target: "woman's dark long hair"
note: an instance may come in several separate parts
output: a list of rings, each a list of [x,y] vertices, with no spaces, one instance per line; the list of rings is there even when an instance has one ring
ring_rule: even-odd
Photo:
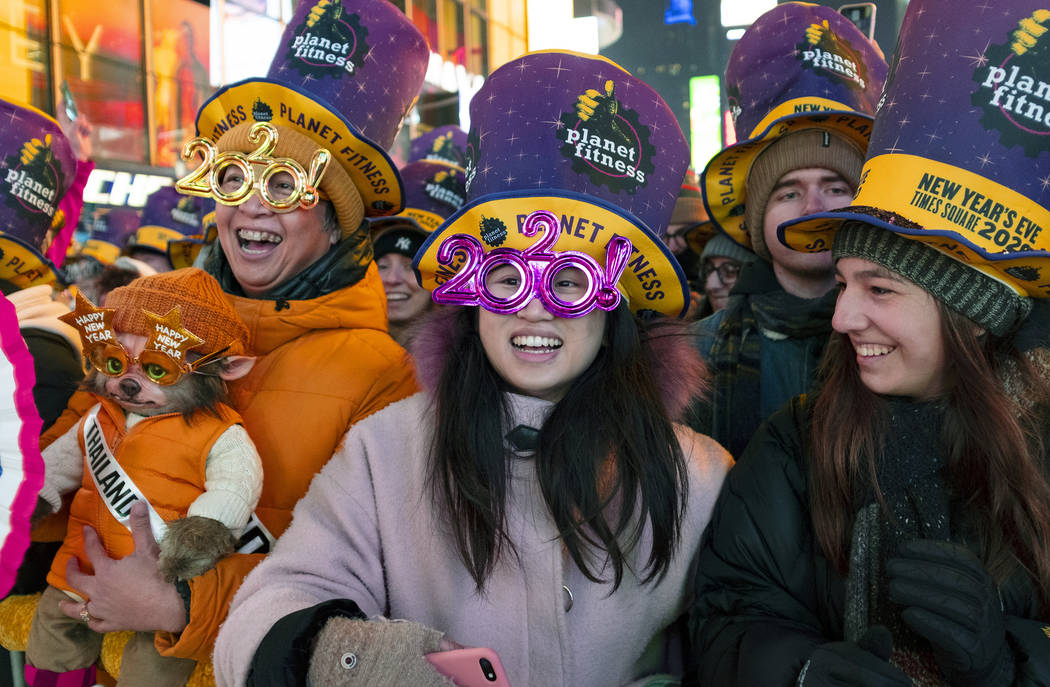
[[[535,466],[539,484],[566,551],[588,580],[605,582],[587,561],[588,553],[606,552],[613,571],[613,591],[621,584],[628,558],[648,521],[652,531],[652,548],[643,568],[645,583],[664,576],[678,546],[688,483],[685,460],[653,375],[652,357],[646,326],[622,304],[606,315],[605,340],[595,360],[575,381],[554,408],[541,431]],[[478,333],[476,308],[459,308],[449,354],[434,395],[436,419],[430,478],[438,498],[443,500],[461,557],[480,591],[506,547],[514,548],[506,530],[507,460],[504,445],[506,406],[503,395],[506,386],[487,359]]]
[[[1038,370],[1006,340],[979,332],[972,322],[939,303],[945,354],[946,408],[941,437],[950,489],[964,497],[967,511],[977,515],[977,552],[996,579],[1002,582],[1019,564],[1035,582],[1044,609],[1050,611],[1050,493],[1042,438],[1050,392],[1045,370]],[[847,571],[852,521],[861,504],[854,502],[860,484],[873,484],[880,503],[884,500],[875,476],[875,457],[883,448],[888,413],[885,400],[866,388],[861,380],[853,348],[845,335],[834,332],[822,363],[820,387],[814,402],[809,468],[811,515],[818,543],[829,560],[843,573]],[[1009,394],[1004,385],[1005,379],[1012,380]]]

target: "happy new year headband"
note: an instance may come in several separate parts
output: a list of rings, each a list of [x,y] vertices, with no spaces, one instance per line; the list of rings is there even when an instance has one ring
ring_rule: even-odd
[[[60,320],[78,330],[85,356],[94,368],[107,376],[120,377],[134,364],[138,364],[146,376],[156,384],[164,386],[175,384],[183,375],[198,371],[203,366],[217,359],[230,349],[230,345],[202,357],[192,363],[186,363],[186,355],[190,350],[205,344],[205,340],[182,327],[180,306],[176,305],[163,317],[143,309],[149,334],[142,351],[136,358],[117,339],[113,324],[115,309],[97,307],[79,291],[76,296],[76,310],[61,316]]]
[[[457,254],[464,256],[463,265],[452,277],[434,289],[432,297],[436,303],[474,306],[479,305],[494,313],[509,314],[522,310],[535,298],[539,298],[548,312],[559,317],[571,318],[582,317],[597,308],[609,311],[617,307],[622,297],[616,286],[632,252],[632,244],[626,237],[614,236],[607,245],[604,271],[595,259],[586,253],[570,250],[555,253],[551,250],[561,234],[559,220],[553,212],[541,210],[530,213],[523,223],[521,232],[525,237],[540,236],[525,251],[507,247],[496,248],[486,254],[482,245],[475,237],[462,233],[452,235],[443,240],[438,250],[437,261],[444,265],[453,265]],[[499,276],[496,284],[489,281],[496,271],[505,266],[512,267],[515,271],[510,279]],[[583,276],[583,283],[579,284],[566,276],[569,269],[579,270]]]
[[[250,128],[248,139],[259,147],[247,155],[238,151],[217,152],[216,146],[207,138],[197,137],[185,143],[182,152],[182,159],[189,161],[199,152],[202,158],[200,165],[192,172],[174,183],[176,188],[182,194],[214,198],[219,203],[230,206],[243,204],[256,189],[264,205],[275,212],[284,213],[300,208],[307,209],[314,207],[321,197],[319,186],[322,177],[331,159],[331,152],[319,147],[312,155],[309,174],[297,160],[289,158],[273,158],[272,154],[277,146],[279,135],[277,128],[266,122],[258,122]],[[273,178],[282,171],[292,176],[293,181],[289,188],[281,188]],[[226,179],[226,169],[240,170],[240,179]],[[257,177],[255,166],[262,166],[262,171]]]

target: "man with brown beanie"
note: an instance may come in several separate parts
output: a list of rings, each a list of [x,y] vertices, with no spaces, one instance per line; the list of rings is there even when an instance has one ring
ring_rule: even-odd
[[[887,66],[873,45],[849,21],[828,7],[790,1],[764,14],[748,29],[731,54],[726,76],[737,131],[748,137],[716,155],[705,168],[701,182],[708,211],[717,229],[761,258],[744,267],[732,290],[728,307],[694,324],[698,347],[713,370],[713,394],[691,411],[689,422],[695,430],[711,435],[738,458],[760,423],[789,399],[809,389],[831,328],[834,278],[830,251],[801,254],[782,246],[775,235],[779,224],[805,214],[847,206],[857,188],[873,114]]]

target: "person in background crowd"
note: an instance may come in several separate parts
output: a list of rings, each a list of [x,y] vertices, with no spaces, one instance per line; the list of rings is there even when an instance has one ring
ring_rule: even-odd
[[[731,458],[712,441],[674,423],[689,394],[684,382],[702,383],[702,363],[680,325],[668,316],[649,324],[631,314],[648,308],[673,317],[686,309],[684,278],[658,234],[670,211],[652,200],[675,192],[689,153],[673,114],[653,90],[604,58],[546,50],[515,59],[492,73],[471,105],[472,139],[481,141],[468,165],[468,203],[430,236],[414,263],[435,301],[450,303],[431,316],[412,347],[428,391],[391,406],[355,426],[299,505],[287,534],[241,588],[216,644],[215,673],[221,685],[346,685],[448,685],[423,655],[458,643],[495,649],[511,684],[578,687],[677,683],[677,625],[694,569],[693,552]],[[650,131],[646,184],[632,180],[616,188],[616,166],[578,165],[567,138],[582,121],[602,136],[622,135],[609,112],[626,113]],[[666,289],[647,299],[647,280],[626,265],[631,254],[646,262]],[[542,93],[560,105],[566,125],[557,136],[541,115]],[[470,259],[443,277],[461,249]],[[561,230],[562,217],[574,217],[573,233]],[[496,130],[515,131],[514,139],[485,135]]]
[[[76,173],[79,167],[72,145],[63,133],[57,121],[27,105],[0,98],[0,116],[14,123],[0,134],[0,156],[10,172],[0,176],[0,196],[6,199],[51,198],[51,202],[29,203],[7,202],[0,204],[0,252],[5,257],[0,263],[0,288],[15,306],[21,330],[34,363],[35,374],[34,399],[45,428],[56,421],[83,376],[79,336],[75,330],[56,319],[70,310],[52,298],[53,288],[61,285],[60,275],[53,262],[46,257],[56,214],[67,193],[75,193]]]
[[[731,291],[736,282],[743,267],[758,258],[745,248],[720,233],[707,240],[700,249],[694,240],[693,235],[701,231],[690,232],[687,238],[694,250],[699,249],[702,282],[704,287],[705,307],[700,310],[699,317],[704,317],[727,307]]]
[[[418,284],[410,262],[428,234],[412,223],[405,222],[380,230],[375,240],[375,258],[386,295],[388,324],[391,334],[403,347],[410,341],[412,324],[432,308],[430,294]]]
[[[686,237],[699,226],[709,225],[709,218],[703,204],[702,194],[695,171],[689,166],[678,194],[665,237],[665,242],[689,280],[691,295],[691,306],[684,319],[691,321],[700,318],[699,313],[703,306],[702,302],[703,284],[700,275],[700,264],[699,253],[693,250]]]
[[[215,211],[211,211],[201,218],[201,223],[196,232],[177,239],[170,240],[167,244],[167,250],[168,258],[174,269],[193,266],[201,267],[207,260],[208,255],[216,242],[218,232],[215,217]]]
[[[90,224],[90,234],[74,253],[67,255],[63,268],[67,280],[77,287],[92,302],[101,303],[104,295],[101,276],[110,268],[105,283],[110,289],[122,285],[137,276],[138,265],[124,261],[122,267],[112,267],[120,257],[129,237],[136,231],[140,224],[139,212],[132,208],[114,208],[103,211],[96,210]],[[117,270],[137,273],[123,282]]]
[[[1050,218],[1044,181],[1050,177],[1050,155],[1039,133],[1001,116],[988,80],[1007,60],[1024,76],[1046,74],[1048,61],[1031,48],[1045,41],[1029,32],[1047,12],[1031,0],[1009,0],[978,22],[949,0],[913,0],[905,14],[892,77],[874,127],[862,188],[851,206],[782,225],[783,245],[802,251],[831,245],[839,292],[819,386],[774,415],[757,434],[729,476],[703,544],[691,627],[700,685],[897,686],[1025,687],[1050,684],[1050,445],[1050,309],[1041,275],[1050,267],[1050,238],[1018,228],[1009,212],[1045,227]],[[969,218],[914,199],[934,178],[939,186],[1009,205],[1002,212],[983,215],[990,226],[1023,239],[1024,250],[1010,251],[967,227]],[[975,42],[987,46],[984,64],[962,61]],[[933,139],[927,133],[950,116],[954,135]],[[962,63],[975,78],[962,83],[953,78]]]
[[[105,266],[97,280],[96,292],[102,305],[105,305],[107,295],[114,289],[121,287],[142,276],[150,276],[158,273],[156,269],[150,264],[122,254],[111,264]]]
[[[63,133],[57,121],[28,105],[0,99],[0,118],[12,124],[0,131],[0,157],[16,175],[0,174],[0,195],[5,199],[26,197],[27,193],[42,198],[46,195],[58,202],[35,204],[0,202],[0,250],[6,258],[0,262],[0,289],[15,308],[21,333],[33,360],[34,381],[33,398],[45,430],[57,420],[84,376],[79,335],[76,330],[57,318],[69,312],[68,307],[53,298],[54,288],[61,285],[60,272],[46,255],[55,218],[68,195],[76,193],[78,163],[72,145]],[[43,589],[45,576],[64,533],[64,522],[36,533],[26,552],[11,590],[12,594],[32,593]]]
[[[714,389],[709,402],[695,407],[691,427],[714,437],[734,455],[739,455],[761,422],[792,397],[809,389],[815,377],[816,367],[830,332],[834,280],[829,251],[801,255],[776,242],[776,226],[804,214],[846,206],[857,186],[872,119],[887,69],[885,61],[854,25],[832,8],[790,1],[773,8],[755,21],[733,49],[726,72],[727,90],[741,141],[717,154],[706,166],[701,179],[708,211],[717,228],[761,258],[743,269],[735,286],[735,303],[696,324],[697,345],[714,372]]]
[[[391,334],[400,344],[407,347],[413,334],[413,326],[433,305],[429,293],[419,285],[412,267],[412,259],[429,234],[449,216],[462,206],[465,195],[465,172],[463,168],[432,160],[421,160],[408,163],[400,171],[405,187],[405,209],[395,217],[374,219],[371,223],[374,239],[375,258],[386,294],[388,322]]]
[[[123,251],[125,255],[148,264],[159,273],[174,269],[169,255],[169,243],[183,239],[188,235],[198,233],[205,216],[214,211],[215,201],[209,198],[182,195],[171,185],[157,190],[147,198],[139,228],[128,237]]]
[[[197,113],[197,131],[216,140],[195,142],[198,151],[212,145],[234,163],[210,170],[223,193],[216,211],[218,242],[203,267],[218,280],[251,333],[251,353],[259,357],[250,374],[230,385],[230,400],[256,444],[263,464],[264,484],[254,523],[241,542],[239,551],[188,582],[167,583],[157,572],[156,546],[142,547],[120,561],[92,555],[94,574],[66,573],[71,585],[91,598],[95,629],[157,631],[156,645],[161,654],[207,661],[233,592],[291,521],[291,510],[353,424],[417,390],[409,357],[387,333],[383,293],[365,217],[399,212],[403,201],[402,182],[385,151],[392,144],[401,117],[420,90],[429,54],[423,37],[400,10],[384,0],[346,0],[317,6],[302,3],[286,28],[266,79],[250,79],[221,88]],[[349,30],[344,16],[359,17],[358,45],[370,44],[369,53],[352,54],[353,71],[298,54],[292,44],[306,33]],[[86,402],[76,394],[63,418],[42,438],[45,444],[84,413]],[[268,157],[253,165],[246,158],[268,141],[274,145]],[[150,540],[148,522],[132,513],[131,527]],[[212,193],[185,178],[178,187],[194,194]],[[251,120],[226,127],[235,112],[251,113]],[[299,180],[284,170],[293,163],[304,170]],[[65,612],[76,617],[80,606],[69,604]]]

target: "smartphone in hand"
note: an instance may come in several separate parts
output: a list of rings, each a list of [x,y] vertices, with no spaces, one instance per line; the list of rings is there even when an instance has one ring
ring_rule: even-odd
[[[458,687],[511,687],[498,655],[492,649],[476,647],[429,653],[424,656],[440,673],[452,679]]]

